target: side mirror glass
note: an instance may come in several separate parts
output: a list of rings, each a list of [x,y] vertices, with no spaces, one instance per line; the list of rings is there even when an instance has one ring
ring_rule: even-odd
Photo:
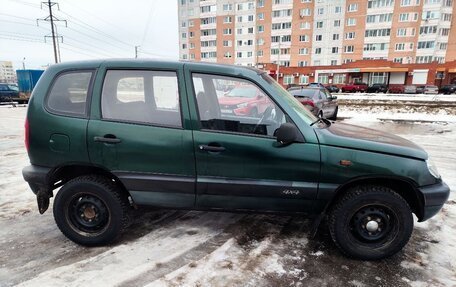
[[[284,123],[276,130],[276,134],[277,142],[278,142],[283,145],[288,145],[294,142],[303,142],[302,136],[299,131],[297,127],[294,124],[290,123]]]

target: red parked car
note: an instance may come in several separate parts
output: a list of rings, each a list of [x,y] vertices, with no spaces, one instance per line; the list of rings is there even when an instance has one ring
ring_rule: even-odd
[[[222,114],[232,114],[240,116],[246,116],[257,117],[263,113],[271,104],[267,97],[263,94],[257,89],[250,87],[235,87],[218,99]]]
[[[341,87],[341,91],[344,92],[366,92],[368,88],[368,85],[364,83],[350,83],[352,84],[348,84]]]

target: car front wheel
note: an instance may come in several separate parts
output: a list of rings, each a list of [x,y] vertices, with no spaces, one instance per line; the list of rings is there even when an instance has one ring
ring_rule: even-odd
[[[411,210],[407,202],[398,194],[391,189],[383,186],[365,185],[351,188],[334,206],[329,215],[328,223],[331,236],[337,247],[347,256],[363,260],[376,260],[388,257],[400,251],[407,243],[412,233],[413,227],[413,218]]]
[[[79,244],[89,246],[101,245],[109,243],[115,240],[128,225],[129,219],[130,205],[128,199],[119,189],[112,180],[99,176],[92,175],[78,177],[66,183],[57,194],[54,202],[53,211],[55,220],[62,233],[71,240]]]

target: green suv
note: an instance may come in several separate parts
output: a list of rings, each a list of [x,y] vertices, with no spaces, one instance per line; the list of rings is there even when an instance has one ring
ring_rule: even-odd
[[[358,259],[380,259],[398,252],[409,240],[413,227],[413,212],[421,222],[435,215],[442,207],[449,195],[449,188],[441,179],[425,151],[413,143],[399,137],[374,130],[317,118],[263,71],[235,66],[186,62],[171,62],[147,60],[107,60],[59,64],[48,68],[33,91],[26,119],[26,145],[31,164],[23,169],[23,176],[37,197],[40,214],[45,212],[55,189],[59,189],[53,203],[55,221],[62,232],[74,242],[89,246],[106,244],[115,240],[128,225],[131,209],[137,206],[207,210],[223,210],[297,212],[316,215],[315,226],[326,216],[332,239],[344,254]],[[231,101],[226,100],[230,89],[252,89],[258,100],[245,103],[233,96]],[[256,103],[258,114],[235,112]]]

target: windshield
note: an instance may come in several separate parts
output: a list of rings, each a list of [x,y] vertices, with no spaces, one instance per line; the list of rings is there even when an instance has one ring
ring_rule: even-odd
[[[261,76],[278,94],[286,100],[289,105],[300,117],[303,120],[309,125],[316,121],[318,119],[308,110],[294,97],[287,92],[284,88],[268,75],[266,73],[262,73]]]
[[[19,91],[18,87],[14,85],[8,85],[9,89],[10,89],[14,91]]]
[[[255,88],[234,88],[226,94],[225,95],[225,96],[232,97],[241,97],[252,98],[256,96],[257,94],[257,89]]]

